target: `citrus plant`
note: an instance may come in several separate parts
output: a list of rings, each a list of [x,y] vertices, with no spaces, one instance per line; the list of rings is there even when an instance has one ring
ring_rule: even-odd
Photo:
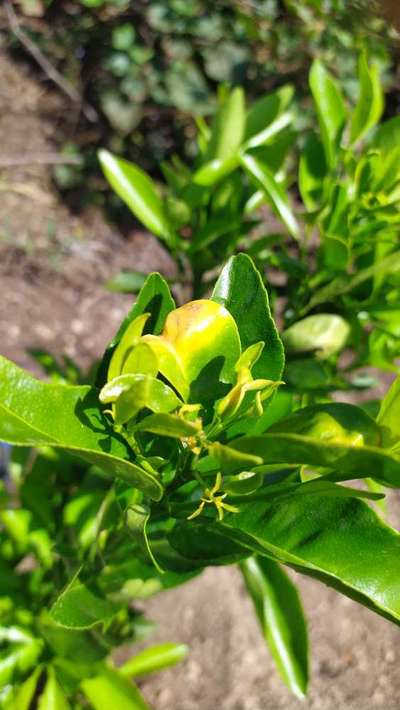
[[[395,623],[400,623],[400,534],[385,523],[367,502],[381,499],[384,493],[367,490],[362,484],[367,477],[388,488],[400,487],[400,388],[398,379],[382,402],[377,420],[361,408],[323,398],[303,408],[299,397],[278,397],[287,387],[282,381],[284,350],[271,314],[261,277],[248,255],[240,254],[228,260],[209,299],[198,299],[177,308],[166,283],[158,273],[149,276],[128,316],[106,350],[93,386],[40,382],[4,358],[0,358],[0,438],[16,446],[34,447],[40,454],[20,470],[19,485],[21,506],[3,511],[2,613],[16,619],[14,637],[4,635],[4,665],[10,670],[6,683],[27,679],[19,691],[30,698],[24,706],[11,688],[9,708],[31,707],[41,670],[47,668],[47,693],[61,693],[58,707],[81,707],[83,695],[97,709],[116,707],[123,692],[127,708],[142,708],[136,690],[125,677],[146,664],[139,656],[117,670],[108,655],[115,638],[134,636],[137,619],[126,602],[183,582],[210,565],[239,564],[264,636],[285,682],[299,698],[306,693],[308,681],[308,646],[306,624],[297,590],[285,566],[328,584]],[[46,640],[37,642],[27,661],[13,662],[15,644],[20,652],[22,632]],[[327,333],[323,345],[324,352],[339,352]],[[53,498],[63,513],[63,526],[54,520]],[[35,609],[22,600],[40,592]],[[71,472],[71,461],[76,458],[85,462]],[[360,480],[357,489],[343,483]]]
[[[363,389],[371,385],[371,377],[359,377],[358,368],[368,366],[393,371],[400,353],[399,342],[400,327],[399,286],[400,256],[398,240],[400,155],[398,147],[400,124],[398,116],[380,123],[385,105],[377,64],[369,63],[365,54],[360,54],[358,72],[358,99],[353,107],[346,101],[340,84],[318,59],[312,65],[309,80],[316,116],[314,131],[295,137],[298,118],[293,102],[293,89],[288,85],[265,96],[247,109],[241,89],[221,93],[221,105],[211,126],[199,120],[198,157],[192,169],[175,159],[162,167],[168,183],[160,194],[155,184],[136,166],[101,150],[99,159],[110,184],[145,226],[162,240],[177,261],[180,279],[186,279],[188,267],[193,275],[193,295],[203,295],[214,267],[237,250],[248,252],[261,272],[280,274],[270,286],[272,299],[280,305],[288,360],[284,379],[296,390],[312,397],[336,389]],[[144,276],[128,272],[117,277],[112,287],[135,290]],[[303,142],[293,194],[293,146],[298,141]],[[330,358],[346,344],[352,348],[353,356],[344,361]],[[276,219],[272,229],[260,207],[271,207]],[[322,344],[326,336],[329,342],[327,348]]]

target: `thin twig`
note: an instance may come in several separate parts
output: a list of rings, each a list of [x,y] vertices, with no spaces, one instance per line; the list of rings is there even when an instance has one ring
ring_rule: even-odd
[[[41,68],[49,79],[50,79],[75,103],[82,104],[82,110],[85,116],[89,121],[94,122],[99,118],[94,108],[86,103],[82,103],[82,99],[80,94],[76,88],[54,67],[36,44],[32,40],[21,28],[16,14],[11,4],[10,0],[5,0],[5,8],[10,28],[20,42],[31,55]]]
[[[59,154],[45,153],[43,154],[36,154],[11,157],[0,157],[0,169],[7,168],[11,168],[30,165],[78,165],[82,162],[80,156],[70,156]]]

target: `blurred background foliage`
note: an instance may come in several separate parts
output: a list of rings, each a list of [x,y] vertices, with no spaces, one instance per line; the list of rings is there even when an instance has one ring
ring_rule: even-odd
[[[98,182],[98,167],[95,152],[100,145],[136,161],[144,168],[157,176],[159,163],[174,151],[186,159],[194,153],[196,129],[193,117],[212,115],[217,106],[217,88],[219,84],[243,86],[250,101],[284,84],[291,83],[296,88],[298,128],[305,128],[311,121],[308,73],[313,58],[318,57],[339,77],[344,91],[351,100],[357,96],[356,65],[360,48],[366,48],[369,58],[379,65],[387,95],[387,114],[395,113],[398,107],[393,32],[384,17],[384,8],[365,1],[330,0],[207,0],[52,0],[18,0],[14,5],[21,29],[60,73],[78,90],[83,103],[72,107],[63,119],[60,144],[64,151],[86,155],[81,166],[57,166],[54,178],[61,189],[80,192],[80,199],[103,200]],[[10,34],[9,47],[21,57],[21,49],[34,65],[34,60],[15,34]],[[82,107],[85,103],[95,110],[85,114]]]

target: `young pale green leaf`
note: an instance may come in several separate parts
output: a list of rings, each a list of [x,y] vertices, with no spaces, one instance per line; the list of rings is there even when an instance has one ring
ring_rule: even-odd
[[[56,625],[71,629],[81,630],[90,628],[98,624],[109,621],[119,609],[109,601],[97,595],[75,576],[56,600],[50,610],[50,618]]]
[[[56,679],[54,670],[50,665],[47,670],[47,681],[42,694],[40,697],[38,704],[38,710],[70,710],[70,706],[62,689]]]
[[[363,410],[348,404],[331,403],[307,407],[274,424],[263,436],[250,436],[230,442],[230,448],[245,454],[262,457],[265,463],[305,464],[333,469],[339,473],[338,480],[371,477],[387,485],[400,487],[400,458],[394,452],[380,448],[380,429]]]
[[[252,373],[255,378],[267,378],[273,380],[280,380],[282,375],[284,360],[283,346],[271,315],[268,296],[260,275],[250,258],[244,254],[239,254],[228,261],[220,275],[213,292],[212,299],[224,305],[236,321],[243,350],[261,341],[265,342],[265,346],[253,368]]]
[[[233,538],[253,551],[289,565],[306,575],[317,578],[400,625],[400,534],[385,524],[365,502],[352,498],[321,497],[317,493],[315,496],[295,497],[285,502],[269,503],[258,500],[240,504],[240,512],[227,516],[215,526],[226,534],[230,533]]]
[[[382,442],[385,447],[393,448],[397,449],[400,445],[400,375],[392,384],[382,401],[377,421],[381,428],[382,436]]]
[[[299,227],[290,206],[288,196],[284,189],[276,180],[271,170],[258,158],[254,155],[248,154],[242,154],[240,159],[243,167],[259,188],[263,190],[267,199],[276,213],[282,220],[289,232],[294,238],[298,239],[299,235]]]
[[[81,684],[82,690],[84,694],[95,710],[123,710],[151,710],[145,701],[137,688],[117,671],[110,668],[104,668],[101,673],[89,679],[84,680]]]
[[[146,408],[156,413],[167,413],[181,406],[182,402],[168,385],[150,375],[132,374],[126,374],[115,378],[106,384],[101,391],[99,398],[102,403],[114,403],[114,416],[116,424],[124,424],[137,415],[142,409]]]
[[[175,309],[175,304],[170,292],[169,286],[160,274],[156,273],[152,273],[147,278],[144,285],[140,291],[137,300],[123,321],[115,336],[109,344],[104,354],[97,373],[96,380],[96,386],[102,387],[107,380],[109,376],[108,372],[111,360],[118,344],[127,336],[126,344],[129,345],[128,341],[130,329],[134,321],[145,314],[149,313],[150,317],[145,320],[143,331],[146,334],[152,333],[157,334],[161,332],[163,326],[168,313]],[[125,348],[121,348],[120,353],[123,359],[125,352]],[[119,369],[121,362],[115,364],[115,372]]]
[[[261,557],[251,557],[239,564],[249,593],[253,601],[256,613],[265,639],[277,666],[285,682],[297,697],[302,698],[306,695],[308,680],[308,643],[306,623],[298,591],[292,581],[276,562]]]
[[[199,434],[199,427],[194,423],[185,420],[179,416],[163,413],[158,414],[153,414],[148,416],[143,419],[134,427],[134,431],[147,431],[162,436],[168,436],[174,438],[192,437]]]
[[[316,59],[312,65],[309,78],[310,88],[315,102],[319,125],[328,165],[332,166],[335,162],[346,118],[346,112],[342,96],[338,86],[332,77],[322,64],[320,60]]]
[[[362,53],[359,59],[359,64],[358,71],[359,75],[360,91],[358,101],[352,116],[350,134],[350,141],[353,143],[362,138],[371,128],[377,124],[381,116],[384,106],[383,93],[380,81],[378,69],[377,65],[368,66],[366,54]]]
[[[129,460],[132,455],[127,445],[115,436],[99,409],[98,391],[93,388],[42,383],[34,378],[5,358],[0,357],[0,439],[16,445],[27,446],[50,446],[62,449],[100,467],[112,476],[120,477],[138,488],[151,498],[158,500],[162,495],[162,487],[155,477]]]
[[[122,374],[127,358],[137,343],[142,333],[150,314],[145,313],[133,319],[126,329],[114,351],[109,364],[107,376],[109,380],[110,380]]]
[[[163,643],[144,650],[131,658],[121,666],[118,670],[120,674],[126,677],[136,677],[152,673],[175,665],[180,662],[187,656],[188,650],[188,646],[184,644],[168,643]]]
[[[150,347],[157,359],[159,371],[177,391],[182,397],[186,401],[189,394],[189,384],[184,373],[182,363],[174,347],[163,338],[149,334],[143,336],[143,342]]]
[[[342,350],[346,342],[351,329],[348,324],[341,316],[333,314],[316,314],[305,318],[297,322],[288,328],[282,335],[282,340],[287,352],[294,353],[316,353],[319,358],[324,359]]]
[[[127,205],[139,220],[153,233],[169,242],[171,237],[169,225],[164,211],[163,202],[150,177],[134,164],[117,157],[105,150],[99,150],[99,158],[104,174],[112,188]]]

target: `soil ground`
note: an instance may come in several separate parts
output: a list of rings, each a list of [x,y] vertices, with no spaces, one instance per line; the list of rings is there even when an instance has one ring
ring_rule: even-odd
[[[153,639],[187,642],[191,653],[184,664],[142,682],[143,692],[156,710],[317,710],[394,710],[400,707],[400,630],[364,608],[309,579],[298,579],[310,624],[312,659],[311,695],[302,703],[293,698],[281,683],[263,642],[238,572],[232,568],[211,568],[181,589],[164,593],[144,605],[147,614],[159,624]],[[68,354],[86,368],[101,352],[131,303],[131,297],[106,292],[104,282],[123,268],[162,270],[165,275],[173,275],[173,266],[157,242],[146,234],[134,232],[124,239],[95,212],[75,217],[65,208],[52,188],[49,167],[27,166],[0,171],[1,206],[0,211],[0,352],[34,371],[38,368],[26,350],[31,347],[48,349],[55,355]],[[0,157],[8,158],[53,151],[57,128],[57,117],[68,108],[58,95],[31,77],[23,67],[0,55]]]

